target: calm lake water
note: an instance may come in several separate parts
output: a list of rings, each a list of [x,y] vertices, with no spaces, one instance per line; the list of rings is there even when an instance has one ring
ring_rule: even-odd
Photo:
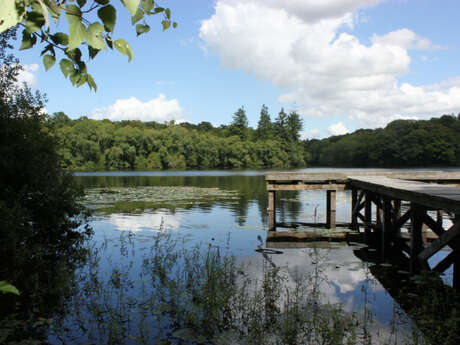
[[[373,320],[369,328],[383,340],[398,344],[398,338],[394,333],[394,319],[406,320],[405,313],[373,273],[393,268],[364,262],[354,254],[364,246],[356,243],[319,243],[305,244],[305,248],[278,248],[276,253],[262,255],[257,249],[266,248],[267,218],[267,195],[264,178],[267,171],[174,171],[170,172],[98,172],[76,173],[78,182],[84,186],[87,194],[86,202],[95,212],[90,224],[94,230],[92,246],[98,249],[97,274],[108,279],[113,278],[113,269],[123,267],[129,270],[128,276],[135,282],[142,273],[142,263],[151,246],[152,234],[165,233],[181,241],[183,246],[190,248],[196,245],[218,247],[235,256],[238,263],[244,264],[250,276],[262,278],[264,264],[279,267],[285,274],[288,283],[298,273],[313,273],[317,275],[321,292],[325,302],[342,304],[346,312],[357,314]],[[325,222],[325,191],[282,192],[277,199],[277,222]],[[350,210],[350,196],[348,191],[338,191],[337,196],[337,221],[349,222]],[[66,338],[67,343],[84,343],[86,338],[81,333],[81,329],[74,328],[73,337]],[[71,310],[58,327],[72,329],[76,323]],[[51,334],[47,340],[52,343],[63,343],[57,334]],[[309,169],[304,171],[342,171],[347,169]],[[82,276],[90,273],[91,269],[86,266],[78,271]],[[139,293],[135,283],[127,294]],[[442,278],[449,283],[452,274],[451,270]],[[435,260],[439,260],[446,254],[441,252]],[[401,327],[401,333],[409,327],[405,325]]]

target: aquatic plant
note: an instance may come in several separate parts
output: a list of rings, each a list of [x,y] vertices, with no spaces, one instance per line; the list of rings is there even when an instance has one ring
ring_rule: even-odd
[[[269,260],[264,260],[262,276],[258,278],[250,275],[247,265],[237,264],[235,257],[229,254],[227,249],[210,244],[190,248],[179,238],[167,233],[154,233],[151,238],[152,246],[144,256],[140,270],[134,267],[129,255],[134,235],[122,234],[120,238],[120,252],[127,260],[121,264],[115,265],[106,273],[99,271],[104,247],[90,249],[89,266],[79,273],[80,281],[67,305],[69,313],[55,322],[49,338],[58,343],[137,344],[163,343],[168,344],[324,344],[367,344],[369,339],[358,316],[346,313],[341,305],[326,302],[319,287],[325,278],[321,270],[321,261],[325,261],[319,251],[312,251],[317,267],[311,274],[295,274],[294,283],[288,283],[286,272]]]
[[[99,213],[128,212],[139,211],[147,209],[169,208],[173,209],[178,208],[188,208],[199,205],[208,204],[212,202],[225,200],[227,203],[232,200],[238,198],[238,192],[231,190],[225,190],[217,188],[212,188],[177,186],[139,186],[137,187],[123,187],[93,188],[87,189],[85,195],[85,204]]]

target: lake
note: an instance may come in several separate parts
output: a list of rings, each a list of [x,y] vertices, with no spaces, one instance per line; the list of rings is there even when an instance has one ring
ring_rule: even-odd
[[[199,248],[200,253],[212,248],[219,255],[233,256],[236,263],[253,282],[263,282],[265,273],[277,270],[272,280],[287,290],[298,286],[299,277],[308,277],[308,290],[318,297],[317,304],[340,306],[340,313],[356,317],[364,322],[364,335],[355,343],[365,343],[370,335],[373,343],[405,343],[421,332],[407,315],[408,309],[400,304],[405,295],[397,294],[391,289],[402,281],[411,284],[411,278],[388,264],[378,264],[362,261],[355,253],[367,249],[364,244],[341,242],[306,243],[300,248],[280,248],[265,251],[268,222],[266,209],[268,205],[264,176],[267,171],[164,171],[158,172],[98,172],[76,173],[78,183],[84,186],[86,191],[85,203],[95,212],[90,222],[95,234],[88,245],[90,259],[75,271],[72,294],[67,300],[65,310],[53,320],[47,340],[52,344],[115,343],[202,343],[231,344],[243,343],[232,333],[222,335],[218,340],[204,340],[184,326],[173,328],[179,321],[164,320],[159,316],[168,312],[158,311],[157,315],[139,312],[141,303],[152,307],[152,296],[161,299],[148,283],[150,271],[147,263],[159,249],[153,245],[160,235],[166,237],[166,249],[171,241],[183,251]],[[277,222],[319,222],[325,220],[325,191],[304,191],[300,192],[282,192],[277,199]],[[350,195],[348,191],[337,191],[337,222],[348,222],[350,213]],[[184,266],[191,259],[185,256],[175,256],[176,264]],[[289,305],[290,295],[284,296],[282,290],[279,302]],[[448,270],[442,278],[447,284],[451,281],[452,270]],[[347,169],[304,169],[303,171],[342,171]],[[117,325],[116,331],[103,328],[104,323]],[[440,252],[436,260],[440,260],[447,253]],[[173,293],[169,290],[161,294],[169,296]],[[174,250],[165,250],[166,256]],[[177,269],[178,275],[186,273]],[[177,270],[171,263],[170,270]],[[143,335],[149,329],[151,334]]]

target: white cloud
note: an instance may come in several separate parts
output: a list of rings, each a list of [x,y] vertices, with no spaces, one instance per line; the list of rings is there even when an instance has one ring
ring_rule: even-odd
[[[320,134],[320,130],[316,129],[312,129],[307,133],[306,138],[311,139],[315,139],[319,138]]]
[[[30,64],[28,65],[22,65],[23,69],[19,72],[17,79],[19,84],[21,85],[25,83],[30,87],[36,87],[38,83],[36,73],[37,72],[39,67],[38,64]]]
[[[331,125],[327,128],[328,132],[332,135],[340,135],[347,134],[349,131],[345,124],[341,122],[339,122],[332,125]]]
[[[201,23],[200,36],[208,50],[217,54],[225,68],[244,70],[285,90],[284,94],[280,95],[278,101],[287,104],[298,104],[301,116],[334,117],[347,116],[349,120],[356,121],[362,126],[374,127],[386,124],[394,117],[424,117],[446,113],[457,112],[460,107],[460,88],[453,86],[434,90],[405,83],[401,85],[398,79],[410,70],[411,59],[408,49],[434,49],[439,48],[428,39],[419,36],[408,29],[397,30],[382,36],[373,35],[370,45],[362,44],[357,37],[342,30],[344,26],[352,27],[359,18],[355,12],[361,8],[376,4],[381,1],[337,0],[318,1],[314,0],[216,0],[215,14]]]
[[[440,49],[441,47],[437,45],[433,45],[429,39],[421,37],[411,30],[406,28],[393,31],[385,35],[381,36],[374,34],[371,39],[374,44],[393,45],[401,47],[405,49],[427,50]]]
[[[174,120],[177,122],[183,121],[182,117],[183,111],[177,99],[168,100],[164,94],[160,94],[159,96],[153,99],[143,102],[134,97],[126,99],[117,99],[114,104],[106,107],[94,109],[89,117],[96,119],[109,119],[113,121],[128,120],[154,121],[159,122]]]
[[[227,4],[230,6],[237,6],[242,3],[253,3],[259,6],[269,7],[277,10],[281,9],[290,15],[296,16],[304,21],[313,23],[314,22],[328,18],[337,18],[359,9],[372,6],[382,1],[382,0],[308,0],[291,0],[287,1],[283,0],[218,0],[218,3]]]

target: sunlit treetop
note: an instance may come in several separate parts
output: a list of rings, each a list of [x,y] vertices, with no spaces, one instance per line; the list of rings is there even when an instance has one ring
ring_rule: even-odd
[[[129,62],[133,57],[133,50],[127,41],[121,38],[112,37],[117,21],[117,11],[113,5],[115,0],[3,0],[0,9],[0,33],[18,25],[23,28],[20,50],[28,49],[37,44],[44,46],[41,52],[45,69],[49,70],[59,60],[60,69],[66,78],[68,77],[73,85],[78,87],[86,83],[90,89],[97,90],[96,82],[89,73],[82,57],[86,53],[90,59],[94,59],[101,50],[114,48],[128,57]],[[170,9],[161,7],[153,0],[120,0],[131,15],[131,23],[134,27],[138,36],[150,31],[150,27],[145,20],[147,16],[160,14],[162,18],[161,23],[164,31],[171,27],[177,27],[177,23],[172,21]],[[68,31],[62,32],[56,30],[58,22],[66,19],[68,23]]]

